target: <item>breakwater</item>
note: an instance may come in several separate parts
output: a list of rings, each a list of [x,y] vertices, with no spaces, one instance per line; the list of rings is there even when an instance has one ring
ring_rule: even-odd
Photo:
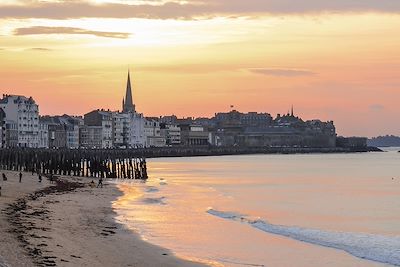
[[[136,149],[137,156],[140,156],[148,158],[173,157],[184,157],[207,156],[239,155],[264,154],[299,154],[322,153],[351,153],[374,152],[382,152],[379,148],[374,147],[358,148],[321,148],[287,147],[165,147],[163,148],[156,148]]]
[[[46,175],[50,176],[57,175],[80,176],[104,178],[143,179],[147,179],[147,168],[145,158],[141,156],[134,150],[101,150],[57,149],[34,149],[13,148],[9,149],[0,149],[0,169],[15,171],[23,171]]]
[[[147,175],[146,158],[175,157],[213,156],[232,155],[271,154],[298,154],[321,153],[349,153],[360,152],[381,151],[380,149],[372,147],[364,148],[323,148],[286,147],[212,147],[208,146],[190,147],[183,147],[178,147],[148,148],[126,149],[101,149],[97,150],[77,149],[24,149],[20,148],[10,149],[0,149],[0,169],[18,171],[28,171],[50,175],[62,175],[111,178],[140,179],[147,179]]]

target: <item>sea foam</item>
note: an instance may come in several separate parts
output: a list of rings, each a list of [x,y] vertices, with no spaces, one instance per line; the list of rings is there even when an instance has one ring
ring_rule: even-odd
[[[322,246],[343,250],[357,257],[374,261],[400,266],[400,236],[395,236],[392,237],[388,236],[359,233],[341,232],[329,231],[292,226],[277,225],[271,224],[266,221],[260,219],[256,220],[252,220],[238,213],[218,211],[210,208],[207,212],[212,215],[217,216],[224,219],[228,219],[245,223],[262,231],[287,237],[297,240]]]

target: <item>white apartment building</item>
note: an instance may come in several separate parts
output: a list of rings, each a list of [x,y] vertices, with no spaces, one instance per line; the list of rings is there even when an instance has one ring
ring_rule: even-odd
[[[128,138],[127,136],[129,127],[129,118],[128,114],[121,113],[117,112],[113,112],[112,115],[113,125],[112,129],[113,145],[116,148],[124,148],[128,147]]]
[[[144,122],[144,131],[146,138],[145,148],[146,147],[164,147],[166,143],[165,138],[161,136],[161,132],[160,125],[159,121],[154,119],[148,118],[146,118]]]
[[[145,147],[146,141],[146,137],[144,131],[144,124],[145,119],[144,119],[143,115],[135,112],[130,112],[128,113],[124,113],[128,118],[127,117],[128,125],[128,131],[127,136],[128,146],[132,148],[140,148]]]
[[[6,119],[9,121],[13,121],[17,126],[17,131],[18,135],[17,146],[20,147],[26,147],[35,148],[39,147],[39,110],[38,106],[35,102],[32,97],[28,98],[23,96],[13,95],[3,95],[3,97],[0,101],[0,108],[2,108],[6,115]]]
[[[103,130],[101,126],[86,126],[86,125],[79,128],[80,134],[80,139],[79,137],[80,142],[80,146],[85,148],[92,149],[98,149],[102,148],[103,142],[102,142],[103,137],[102,130]]]

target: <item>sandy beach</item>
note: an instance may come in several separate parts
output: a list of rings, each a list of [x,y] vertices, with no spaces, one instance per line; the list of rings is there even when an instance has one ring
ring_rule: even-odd
[[[19,198],[26,196],[35,191],[45,188],[48,184],[47,180],[43,179],[42,183],[38,182],[37,176],[29,175],[25,173],[21,184],[18,181],[18,172],[1,171],[1,173],[5,173],[8,179],[7,181],[0,180],[0,186],[2,187],[0,201],[0,254],[0,266],[4,266],[7,262],[9,266],[32,266],[32,259],[26,254],[24,249],[19,242],[15,233],[11,233],[11,226],[8,220],[8,217],[5,210],[8,206],[13,203]]]
[[[87,178],[61,177],[61,182],[52,185],[45,178],[40,184],[36,175],[24,173],[22,184],[18,182],[18,172],[6,172],[9,181],[1,181],[2,193],[0,200],[1,215],[0,220],[0,266],[145,266],[200,266],[200,264],[185,261],[177,258],[168,250],[147,243],[134,233],[114,221],[115,213],[110,205],[122,194],[114,185],[105,183],[104,188],[89,188]]]

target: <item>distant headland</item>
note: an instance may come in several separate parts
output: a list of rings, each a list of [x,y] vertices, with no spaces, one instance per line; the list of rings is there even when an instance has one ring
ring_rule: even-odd
[[[380,136],[369,139],[368,139],[367,143],[369,146],[382,147],[400,147],[400,137],[398,136],[391,135],[387,135],[385,136]]]

